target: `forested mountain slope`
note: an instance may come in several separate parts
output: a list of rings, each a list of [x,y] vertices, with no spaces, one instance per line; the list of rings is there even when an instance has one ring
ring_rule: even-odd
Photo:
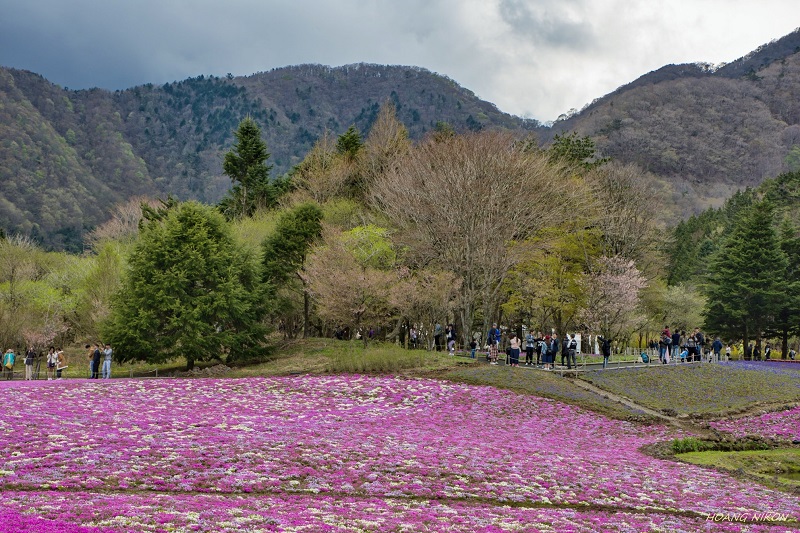
[[[449,78],[419,68],[360,64],[334,68],[317,65],[287,67],[244,77],[198,77],[159,86],[148,84],[121,91],[90,90],[72,91],[52,84],[38,74],[0,67],[0,228],[9,233],[27,233],[49,248],[79,250],[87,231],[106,218],[112,205],[138,195],[167,195],[216,203],[230,187],[230,180],[222,174],[222,156],[230,147],[237,124],[248,115],[258,122],[272,156],[273,175],[280,175],[299,162],[325,130],[338,136],[353,124],[366,134],[382,103],[391,100],[413,139],[420,139],[440,122],[447,122],[458,132],[492,127],[534,134],[546,145],[556,134],[573,131],[592,137],[601,153],[624,162],[635,162],[660,182],[658,189],[672,191],[663,219],[676,220],[721,202],[741,187],[757,185],[767,178],[800,168],[800,32],[794,32],[718,69],[705,65],[669,65],[645,75],[548,127],[501,112]],[[654,197],[654,210],[666,202]]]
[[[383,103],[391,100],[413,139],[420,139],[442,120],[460,132],[485,128],[534,129],[540,125],[503,113],[448,78],[414,67],[355,65],[337,68],[308,65],[284,68],[240,78],[197,77],[161,86],[145,85],[114,93],[102,90],[69,91],[31,72],[0,68],[0,228],[9,233],[27,233],[51,248],[79,249],[86,231],[104,219],[111,205],[136,195],[172,195],[209,202],[219,201],[231,184],[222,173],[222,156],[230,147],[237,124],[247,115],[258,121],[272,156],[273,175],[280,175],[299,162],[326,129],[336,136],[354,124],[365,134]]]
[[[550,134],[573,130],[592,137],[605,155],[637,164],[670,182],[675,190],[674,203],[681,206],[686,215],[710,205],[718,205],[734,191],[744,186],[755,186],[766,178],[800,168],[800,30],[795,32],[727,65],[714,69],[706,65],[670,65],[650,73],[598,100],[578,114],[556,123]]]

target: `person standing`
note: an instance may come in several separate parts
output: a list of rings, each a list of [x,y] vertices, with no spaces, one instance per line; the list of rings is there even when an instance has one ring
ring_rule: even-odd
[[[493,323],[492,327],[489,331],[487,337],[487,344],[495,343],[499,350],[499,345],[501,341],[501,330],[498,328],[496,323]]]
[[[513,367],[519,367],[520,345],[520,339],[514,333],[509,340],[510,346],[510,365]]]
[[[442,350],[442,328],[441,324],[437,322],[434,328],[434,333],[435,349],[437,352]]]
[[[575,334],[571,334],[568,344],[565,340],[565,343],[568,347],[567,361],[567,365],[568,369],[574,367],[577,369],[576,357],[577,349],[577,341],[575,338]],[[570,367],[570,359],[572,364]]]
[[[535,348],[536,340],[531,330],[528,330],[526,337],[526,356],[525,365],[529,366],[533,364],[533,353]]]
[[[489,360],[491,365],[497,365],[498,351],[498,345],[493,342],[489,342],[488,347],[488,354]]]
[[[55,377],[56,369],[58,361],[58,356],[55,349],[52,345],[48,351],[46,363],[47,369],[47,379],[52,381]]]
[[[715,339],[712,344],[712,349],[716,360],[718,363],[721,359],[721,353],[723,345],[719,337],[715,337]]]
[[[566,366],[569,367],[569,343],[568,341],[569,337],[565,334],[564,340],[561,344],[561,367],[565,366],[565,358],[566,360]]]
[[[99,378],[101,358],[102,356],[98,343],[94,343],[92,351],[92,358],[91,362],[92,366],[92,372],[91,379],[97,379]]]
[[[2,361],[3,365],[3,372],[6,380],[13,380],[13,370],[15,363],[15,355],[13,349],[8,348],[5,353]]]
[[[600,335],[598,335],[598,339],[600,343],[601,354],[603,355],[603,363],[602,368],[607,368],[608,363],[611,352],[611,341]]]
[[[110,345],[106,342],[104,352],[103,350],[104,358],[102,372],[103,379],[111,379],[111,367],[112,357],[113,351]]]
[[[450,355],[454,355],[455,349],[456,338],[455,327],[451,324],[446,325],[446,336],[448,351]]]
[[[33,368],[34,362],[36,358],[36,352],[33,347],[29,346],[26,352],[24,361],[25,367],[25,380],[33,380]]]
[[[57,362],[56,365],[56,379],[62,379],[62,372],[68,367],[66,357],[62,349],[59,349],[56,353]]]
[[[668,326],[665,325],[664,329],[662,330],[661,335],[659,346],[659,360],[663,363],[666,359],[668,352],[671,352],[672,339],[672,335],[670,331]]]
[[[672,353],[672,358],[674,362],[679,356],[680,351],[681,347],[681,332],[676,329],[672,334],[671,338],[672,340],[672,347],[671,345]]]
[[[475,360],[478,346],[478,342],[476,338],[473,338],[470,343],[470,357]]]

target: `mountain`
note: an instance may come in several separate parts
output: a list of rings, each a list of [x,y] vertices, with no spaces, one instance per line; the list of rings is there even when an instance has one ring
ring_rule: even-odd
[[[87,231],[107,218],[111,207],[136,195],[166,196],[217,202],[231,185],[222,172],[222,158],[233,142],[233,132],[241,119],[249,115],[258,122],[272,155],[273,175],[280,175],[298,163],[325,130],[339,136],[352,124],[367,133],[382,103],[391,100],[413,139],[420,139],[439,122],[448,122],[457,132],[497,127],[535,134],[546,145],[555,135],[574,131],[592,138],[603,155],[642,166],[667,196],[654,197],[655,215],[674,221],[722,202],[737,190],[800,167],[800,29],[724,66],[699,64],[669,65],[647,74],[594,101],[580,112],[562,117],[549,127],[506,114],[447,77],[414,67],[358,64],[334,68],[317,65],[290,66],[245,77],[198,77],[159,86],[148,84],[121,91],[66,90],[31,72],[0,67],[0,230],[31,235],[48,248],[80,250]]]
[[[669,65],[647,74],[592,103],[579,113],[555,122],[548,135],[572,131],[592,137],[600,151],[613,158],[638,164],[671,184],[674,192],[673,201],[685,216],[709,206],[718,206],[736,190],[761,183],[766,178],[797,169],[800,164],[800,29],[729,64],[714,68],[708,65]]]
[[[382,103],[391,100],[413,139],[420,139],[440,121],[449,123],[457,132],[485,128],[536,129],[541,125],[502,112],[450,79],[421,68],[357,64],[336,68],[314,65],[293,66],[237,78],[198,77],[159,86],[149,84],[122,91],[87,90],[70,91],[53,84],[36,74],[20,70],[0,68],[0,227],[8,233],[26,233],[50,248],[80,250],[85,232],[106,218],[112,205],[136,195],[172,195],[182,199],[192,198],[216,203],[230,187],[230,180],[222,174],[222,158],[233,142],[233,133],[243,117],[250,116],[258,122],[272,155],[273,175],[280,175],[299,162],[326,129],[338,136],[352,125],[367,133]]]

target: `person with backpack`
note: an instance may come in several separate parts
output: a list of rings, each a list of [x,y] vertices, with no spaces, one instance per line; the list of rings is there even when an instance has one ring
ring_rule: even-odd
[[[571,334],[569,338],[569,342],[565,341],[564,343],[567,347],[567,368],[570,369],[573,367],[577,368],[576,358],[577,348],[577,342],[575,338],[575,334]],[[571,360],[572,365],[569,364]]]
[[[3,357],[3,372],[6,380],[13,380],[13,371],[15,363],[15,354],[12,348],[8,348]]]

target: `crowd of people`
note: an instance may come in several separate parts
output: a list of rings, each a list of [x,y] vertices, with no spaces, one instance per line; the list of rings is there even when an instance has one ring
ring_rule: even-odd
[[[63,373],[68,367],[67,358],[63,350],[50,346],[48,352],[44,354],[29,346],[22,357],[25,369],[24,380],[31,380],[38,379],[42,362],[45,364],[47,380],[59,380],[63,378]],[[113,357],[113,351],[110,345],[106,343],[102,351],[99,344],[85,344],[89,365],[89,379],[98,379],[102,373],[103,379],[111,379],[111,365]],[[17,354],[13,348],[8,348],[4,354],[2,362],[3,376],[5,380],[13,380],[15,367],[18,359]]]

